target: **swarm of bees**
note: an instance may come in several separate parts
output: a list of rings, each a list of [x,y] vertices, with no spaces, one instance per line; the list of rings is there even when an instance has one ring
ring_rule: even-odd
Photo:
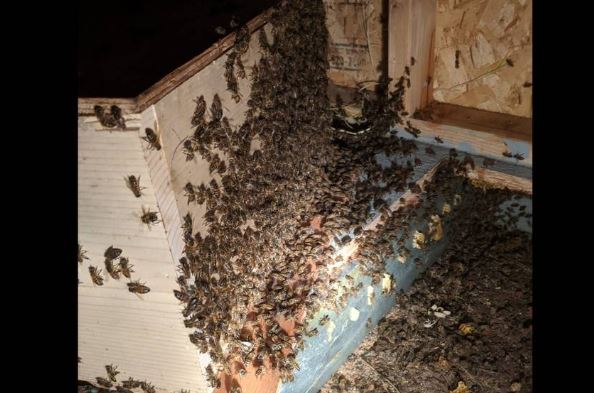
[[[115,105],[111,105],[109,113],[107,112],[105,107],[99,105],[95,105],[94,110],[95,114],[101,125],[107,128],[113,128],[117,127],[125,130],[126,128],[125,120],[122,115],[122,109]]]
[[[251,364],[259,377],[267,371],[266,360],[277,370],[284,382],[292,381],[294,372],[299,369],[297,355],[304,347],[304,337],[317,335],[322,328],[307,325],[322,307],[339,311],[353,294],[363,290],[363,283],[353,277],[337,280],[342,265],[356,262],[362,275],[371,276],[373,284],[379,284],[385,276],[385,260],[392,258],[410,259],[412,236],[405,230],[417,217],[416,208],[422,203],[434,203],[439,195],[453,193],[448,182],[475,164],[468,158],[458,160],[455,150],[437,172],[438,185],[411,182],[415,167],[423,163],[416,155],[418,148],[414,140],[396,137],[392,126],[405,123],[404,94],[410,83],[410,66],[406,66],[403,76],[395,82],[383,77],[373,95],[362,91],[357,98],[361,103],[363,116],[371,125],[364,133],[350,134],[331,128],[333,114],[327,95],[327,36],[324,6],[322,0],[297,0],[281,3],[272,11],[273,45],[261,31],[259,41],[263,56],[252,69],[252,85],[244,123],[234,129],[225,115],[220,97],[214,95],[207,115],[208,102],[199,95],[189,125],[194,131],[183,147],[186,157],[198,155],[208,163],[212,178],[209,183],[195,184],[187,180],[183,189],[190,210],[202,204],[205,208],[204,221],[207,231],[193,233],[193,220],[189,212],[183,219],[184,256],[179,259],[177,283],[180,287],[172,292],[180,304],[185,326],[194,330],[187,336],[200,352],[209,354],[214,364],[206,368],[207,381],[214,387],[220,386],[219,373],[231,374],[232,366],[244,374]],[[417,202],[403,205],[393,212],[389,209],[393,192],[409,191],[417,196]],[[358,250],[347,259],[335,255],[356,237]],[[373,230],[363,230],[361,225],[375,214],[382,214],[382,222]],[[401,159],[385,167],[375,158],[378,154]],[[293,322],[295,328],[288,332],[279,324],[284,318]],[[229,76],[237,64],[236,59],[227,63],[228,89]],[[421,132],[408,122],[405,129],[416,137]],[[131,290],[142,292],[143,283],[128,283]],[[330,318],[324,315],[319,322],[322,327],[327,326]],[[322,217],[319,228],[311,225],[315,217]],[[395,288],[393,283],[381,296],[389,296]],[[246,50],[250,36],[246,34],[245,40],[240,46]],[[261,148],[252,150],[256,138]]]

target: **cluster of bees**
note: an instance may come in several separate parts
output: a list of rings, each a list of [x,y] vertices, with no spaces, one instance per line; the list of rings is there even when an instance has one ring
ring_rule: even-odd
[[[94,110],[95,114],[101,125],[107,128],[114,128],[118,127],[124,130],[126,129],[125,119],[123,117],[121,108],[116,105],[111,105],[109,112],[106,109],[106,107],[99,105],[95,105]]]
[[[417,148],[414,142],[390,134],[390,130],[405,114],[402,100],[405,88],[410,84],[409,68],[396,84],[384,79],[374,95],[361,94],[364,116],[370,120],[371,129],[357,135],[331,131],[330,125],[333,116],[326,93],[327,37],[323,2],[318,0],[300,0],[282,3],[272,14],[273,36],[272,45],[263,30],[258,34],[263,57],[252,69],[252,85],[245,122],[237,129],[232,128],[224,115],[219,95],[214,96],[207,119],[207,102],[199,95],[190,123],[195,132],[184,142],[183,151],[189,161],[197,154],[208,163],[213,179],[207,184],[195,185],[189,182],[183,187],[189,204],[205,205],[207,233],[194,232],[193,217],[188,213],[184,218],[185,255],[179,261],[178,289],[173,294],[181,302],[185,326],[195,330],[188,336],[201,352],[209,354],[214,364],[207,369],[207,378],[212,386],[220,386],[220,373],[244,375],[251,366],[259,377],[270,367],[278,370],[283,381],[291,381],[299,366],[295,356],[303,348],[304,338],[319,333],[307,327],[307,322],[334,293],[332,284],[337,281],[338,270],[327,267],[336,262],[335,255],[352,237],[362,235],[361,224],[374,212],[387,206],[386,195],[392,191],[404,191],[411,187],[409,180],[415,166],[422,163],[414,155]],[[384,271],[383,260],[366,251],[355,258],[377,282]],[[407,164],[383,168],[374,157],[380,153],[408,157]],[[349,279],[350,288],[343,291],[343,300],[361,287]],[[254,139],[260,140],[261,149],[251,151]],[[320,227],[310,225],[315,217],[322,217]],[[336,237],[336,233],[351,233]]]
[[[130,377],[129,379],[122,381],[118,384],[117,375],[121,372],[117,371],[117,366],[111,364],[105,366],[107,374],[107,378],[101,377],[96,377],[95,379],[98,386],[102,388],[100,392],[121,393],[134,393],[134,389],[140,388],[144,393],[157,393],[154,385],[146,381],[142,381],[136,380]]]
[[[130,280],[127,284],[129,292],[139,294],[145,294],[150,292],[150,288],[138,280],[134,281],[131,280],[131,274],[134,272],[128,258],[121,256],[122,252],[122,249],[109,246],[104,253],[105,261],[104,261],[106,273],[108,275],[115,280],[119,280],[122,275]],[[94,285],[101,286],[104,284],[104,276],[103,271],[96,266],[90,265],[89,268],[91,279]],[[83,260],[88,258],[85,251],[79,243],[78,248],[78,260],[79,264],[82,264]],[[117,259],[118,263],[114,263]]]
[[[243,79],[246,78],[245,68],[242,61],[241,56],[246,53],[249,47],[250,37],[250,32],[247,26],[244,25],[237,30],[234,44],[232,49],[229,53],[225,65],[225,71],[224,75],[227,83],[227,88],[231,93],[234,101],[239,102],[241,98],[239,91],[237,76]]]

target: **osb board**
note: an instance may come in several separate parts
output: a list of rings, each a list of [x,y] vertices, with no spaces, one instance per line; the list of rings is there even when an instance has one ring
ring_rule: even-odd
[[[532,0],[438,0],[437,5],[433,97],[437,101],[491,111],[526,117],[532,117],[532,87],[523,87],[525,82],[532,82]],[[459,68],[455,67],[456,50],[460,51]],[[507,64],[505,59],[511,59],[513,66]]]
[[[378,80],[379,74],[377,69],[382,58],[382,27],[380,19],[382,11],[382,0],[324,0],[326,11],[326,24],[329,34],[328,53],[329,65],[328,76],[336,85],[351,87],[364,87],[371,90],[376,86],[373,82]]]
[[[105,377],[105,365],[113,363],[118,366],[120,380],[130,377],[149,381],[155,385],[158,392],[172,392],[183,388],[196,392],[207,392],[206,384],[201,374],[195,347],[189,343],[177,302],[172,293],[175,286],[175,268],[163,224],[155,225],[150,229],[140,221],[142,205],[154,211],[159,208],[151,178],[137,132],[98,132],[79,117],[78,142],[78,238],[88,257],[79,268],[78,305],[78,353],[82,360],[78,367],[78,379],[94,382],[97,376]],[[91,264],[105,271],[103,251],[110,245],[120,248],[133,266],[132,279],[140,279],[150,287],[151,291],[140,298],[128,291],[125,277],[118,281],[107,277],[103,286],[93,286],[88,269]],[[144,189],[141,198],[136,198],[125,185],[124,176],[137,175]]]

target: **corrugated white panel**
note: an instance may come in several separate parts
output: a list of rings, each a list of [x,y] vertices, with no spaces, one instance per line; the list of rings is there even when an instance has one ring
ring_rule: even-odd
[[[169,186],[168,169],[157,164],[163,160],[153,158],[153,165],[149,168],[138,132],[97,132],[91,123],[79,118],[78,185],[79,241],[90,257],[79,268],[79,299],[78,304],[79,352],[82,362],[79,366],[79,379],[95,381],[95,377],[106,375],[104,365],[113,363],[118,366],[120,380],[130,377],[151,381],[160,392],[171,392],[181,389],[189,389],[193,392],[208,392],[199,366],[197,349],[189,341],[180,311],[181,307],[171,292],[175,289],[175,265],[170,247],[171,239],[179,230],[179,217],[173,194]],[[151,288],[151,292],[140,297],[128,292],[125,277],[118,280],[107,277],[103,286],[97,287],[92,284],[88,270],[90,263],[104,270],[104,250],[111,245],[123,249],[123,256],[128,256],[133,267],[132,279],[139,279]],[[149,228],[140,221],[143,206],[159,213],[166,223]],[[136,198],[126,186],[124,177],[132,174],[141,176],[141,186],[146,187],[141,198]]]

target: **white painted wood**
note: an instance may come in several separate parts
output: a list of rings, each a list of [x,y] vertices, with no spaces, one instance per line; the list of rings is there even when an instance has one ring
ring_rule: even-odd
[[[79,379],[95,382],[95,377],[106,375],[104,365],[113,363],[118,366],[120,381],[129,377],[149,381],[155,385],[158,392],[172,392],[185,389],[200,393],[209,391],[200,369],[196,347],[190,343],[180,311],[181,307],[171,292],[177,287],[174,258],[170,249],[171,235],[175,230],[165,231],[180,225],[173,196],[169,184],[167,167],[163,168],[164,159],[146,160],[141,143],[139,132],[98,132],[94,123],[87,118],[79,118],[78,183],[78,239],[89,257],[79,268],[78,322],[79,333],[78,338],[79,355],[82,359],[79,369]],[[140,279],[151,288],[150,293],[138,297],[127,290],[126,279],[115,280],[106,276],[104,286],[93,286],[88,270],[90,264],[105,270],[103,253],[109,245],[121,248],[133,266],[132,279]],[[149,228],[140,221],[142,205],[159,212],[164,223]],[[141,177],[141,186],[146,187],[141,198],[136,198],[126,186],[124,177],[131,174]]]

